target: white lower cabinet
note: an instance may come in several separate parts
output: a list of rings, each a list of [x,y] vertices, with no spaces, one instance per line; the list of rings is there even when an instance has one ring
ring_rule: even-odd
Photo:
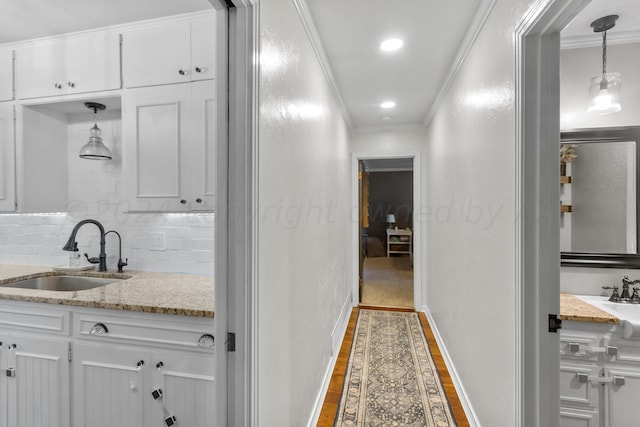
[[[166,426],[189,427],[208,427],[212,425],[216,412],[213,335],[213,319],[85,308],[52,309],[46,304],[17,303],[0,304],[0,427],[159,427]]]
[[[142,350],[116,346],[106,350],[103,345],[76,343],[74,347],[73,364],[73,414],[74,426],[109,427],[113,426],[126,427],[135,427],[151,425],[144,415],[144,403],[147,386],[144,381],[145,374],[144,358],[149,362],[147,353]]]
[[[637,403],[640,392],[640,341],[636,339],[623,339],[621,327],[608,324],[565,321],[561,331],[560,366],[560,427],[634,427],[640,425],[640,407]]]
[[[69,349],[69,340],[64,340],[37,338],[25,336],[12,336],[6,338],[7,350],[5,354],[7,361],[5,374],[7,405],[7,427],[65,427],[70,425],[70,416],[69,412],[70,402],[69,367],[68,353]]]

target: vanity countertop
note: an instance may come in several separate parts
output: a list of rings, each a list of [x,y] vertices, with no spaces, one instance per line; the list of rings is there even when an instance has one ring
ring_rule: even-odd
[[[202,317],[214,317],[214,292],[213,277],[205,275],[131,271],[122,273],[112,272],[99,272],[92,270],[85,272],[68,272],[54,271],[50,266],[24,265],[0,265],[0,299],[99,308]],[[78,291],[51,291],[3,287],[2,284],[19,280],[43,275],[68,274],[85,276],[121,278],[125,279],[100,287]]]
[[[621,320],[618,318],[568,293],[560,293],[560,320],[566,320],[597,323],[621,324]]]

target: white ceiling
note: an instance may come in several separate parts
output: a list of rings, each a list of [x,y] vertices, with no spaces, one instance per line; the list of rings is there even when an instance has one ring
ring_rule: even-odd
[[[306,7],[316,28],[322,49],[326,54],[329,70],[348,119],[356,130],[420,126],[430,114],[441,91],[445,90],[452,71],[470,43],[490,0],[403,0],[400,4],[382,0],[296,0]],[[4,43],[207,9],[212,8],[208,0],[0,0],[0,43]],[[588,26],[592,21],[607,14],[619,14],[620,18],[615,28],[608,32],[608,39],[640,40],[640,0],[593,0],[585,9],[562,33],[563,46],[575,47],[582,44],[599,45],[601,38]],[[380,42],[387,37],[404,38],[404,46],[399,52],[383,54],[378,47]],[[393,100],[398,104],[393,110],[382,110],[379,105],[383,100]]]
[[[483,0],[403,0],[400,4],[383,0],[306,0],[317,28],[340,94],[355,128],[371,128],[397,126],[416,126],[422,124],[449,73],[476,11]],[[390,37],[403,38],[404,45],[402,49],[393,53],[380,52],[379,43]],[[382,110],[379,105],[386,100],[394,100],[398,106],[391,110]],[[383,120],[387,115],[392,118]]]

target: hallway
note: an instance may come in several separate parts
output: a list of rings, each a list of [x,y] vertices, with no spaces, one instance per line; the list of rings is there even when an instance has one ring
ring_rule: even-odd
[[[345,377],[347,371],[359,313],[365,307],[353,308],[346,332],[331,379],[317,427],[329,427],[334,426],[342,395]],[[452,413],[457,427],[465,427],[470,425],[467,419],[441,354],[437,346],[435,338],[424,313],[417,313],[436,368]],[[410,313],[414,310],[388,309],[377,309],[381,311],[402,312]]]

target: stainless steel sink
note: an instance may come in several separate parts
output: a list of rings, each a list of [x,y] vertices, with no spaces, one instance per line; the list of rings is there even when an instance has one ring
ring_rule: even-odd
[[[39,277],[21,280],[4,284],[0,286],[5,287],[42,290],[55,291],[77,291],[90,289],[103,286],[120,280],[122,279],[116,278],[88,277],[83,276],[58,275],[56,276],[49,276]]]

